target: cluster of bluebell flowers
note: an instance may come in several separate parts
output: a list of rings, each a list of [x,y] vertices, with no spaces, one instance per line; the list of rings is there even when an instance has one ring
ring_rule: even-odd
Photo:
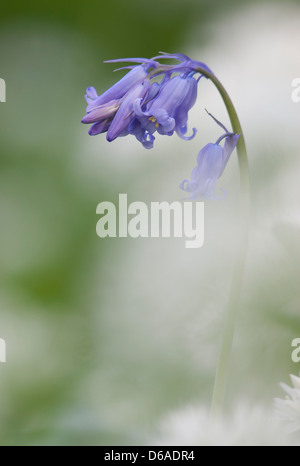
[[[106,63],[121,62],[132,62],[136,65],[119,68],[130,70],[126,75],[105,92],[99,96],[94,87],[87,88],[85,97],[88,105],[82,123],[92,124],[88,134],[95,135],[106,132],[106,139],[110,142],[121,136],[134,135],[146,149],[152,149],[155,138],[154,133],[171,136],[175,132],[182,138],[186,140],[192,139],[196,133],[195,127],[188,136],[187,124],[189,111],[196,102],[198,83],[203,75],[196,70],[202,69],[212,74],[210,69],[203,63],[195,61],[182,54],[163,54],[152,59],[136,58],[110,60]],[[225,130],[225,134],[219,138],[215,144],[208,144],[200,151],[197,161],[197,167],[193,170],[190,181],[185,180],[181,183],[180,187],[189,193],[189,198],[193,199],[204,198],[219,198],[215,193],[217,179],[221,176],[229,158],[237,143],[239,135],[228,132],[224,126],[213,117],[216,122]],[[160,64],[159,58],[174,59],[179,62],[175,65]],[[225,138],[224,148],[219,144]]]

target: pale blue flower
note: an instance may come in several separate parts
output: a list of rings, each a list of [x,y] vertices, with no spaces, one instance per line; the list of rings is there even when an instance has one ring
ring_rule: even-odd
[[[183,180],[179,187],[189,193],[189,199],[219,199],[225,196],[224,190],[221,190],[223,195],[216,195],[216,183],[223,173],[231,154],[235,148],[239,138],[239,135],[228,133],[221,137],[225,139],[224,148],[218,143],[209,143],[204,147],[200,151],[197,158],[197,166],[193,169],[190,180]]]

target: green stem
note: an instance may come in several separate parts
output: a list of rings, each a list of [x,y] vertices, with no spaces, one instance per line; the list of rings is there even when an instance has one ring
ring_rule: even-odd
[[[217,78],[206,70],[199,67],[195,70],[202,74],[212,81],[218,90],[223,100],[229,115],[233,132],[240,135],[236,148],[238,156],[240,179],[241,198],[240,207],[240,227],[237,233],[237,246],[229,298],[225,316],[224,329],[221,346],[220,356],[215,379],[211,410],[212,420],[222,413],[225,395],[231,351],[234,336],[235,324],[236,323],[242,289],[246,255],[248,230],[249,201],[250,197],[248,160],[243,132],[235,109],[231,100],[226,90]]]

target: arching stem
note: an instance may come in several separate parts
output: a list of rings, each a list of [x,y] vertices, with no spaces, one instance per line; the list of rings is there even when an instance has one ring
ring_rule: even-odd
[[[226,90],[216,77],[205,69],[198,67],[195,70],[211,80],[218,90],[223,100],[231,122],[233,132],[240,135],[236,148],[238,157],[239,167],[241,196],[240,205],[240,219],[236,242],[237,246],[234,261],[234,266],[230,292],[225,317],[224,328],[219,359],[215,379],[211,410],[212,419],[218,417],[222,412],[224,401],[231,353],[237,316],[240,304],[240,300],[243,283],[246,256],[248,233],[249,202],[250,196],[248,159],[246,149],[244,137],[238,116],[231,100]]]

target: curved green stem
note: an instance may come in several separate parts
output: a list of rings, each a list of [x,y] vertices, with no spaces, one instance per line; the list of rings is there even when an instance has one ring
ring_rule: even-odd
[[[212,419],[221,414],[223,407],[227,381],[230,357],[231,353],[235,327],[243,283],[247,245],[248,229],[249,203],[250,196],[248,160],[243,132],[235,109],[231,100],[226,90],[217,78],[206,70],[199,67],[195,70],[211,80],[218,90],[223,100],[229,115],[233,132],[240,135],[236,148],[238,156],[240,179],[241,198],[240,207],[240,225],[237,234],[237,246],[229,298],[225,316],[224,329],[221,346],[221,350],[215,380],[211,411]]]

